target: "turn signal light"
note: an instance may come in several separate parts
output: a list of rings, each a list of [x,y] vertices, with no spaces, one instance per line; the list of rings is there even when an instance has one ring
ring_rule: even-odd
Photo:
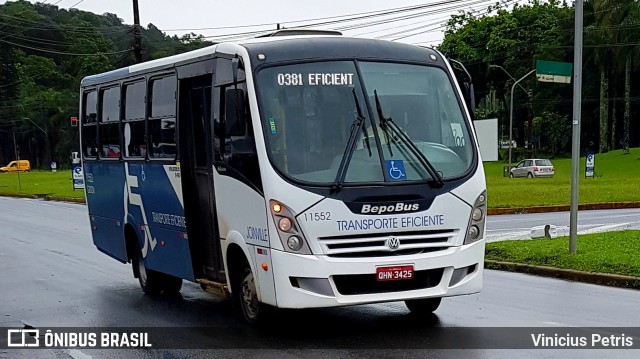
[[[282,208],[281,204],[277,202],[273,202],[272,205],[272,211],[275,213],[280,213],[282,212]]]

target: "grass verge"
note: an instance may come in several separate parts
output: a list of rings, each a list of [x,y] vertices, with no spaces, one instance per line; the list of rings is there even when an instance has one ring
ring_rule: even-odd
[[[484,163],[487,185],[487,196],[489,208],[515,208],[537,206],[566,205],[570,203],[571,183],[571,159],[565,158],[552,160],[555,168],[555,178],[521,178],[511,179],[503,176],[503,167],[508,165],[502,162]],[[583,204],[589,203],[628,202],[640,201],[640,148],[633,148],[628,155],[623,155],[621,150],[612,151],[607,154],[596,154],[595,171],[597,178],[584,179],[585,157],[581,158],[580,173],[579,201]],[[518,163],[514,160],[513,165]]]
[[[56,172],[44,171],[30,171],[32,172],[20,173],[18,178],[18,174],[14,172],[10,173],[0,173],[0,195],[6,195],[26,197],[35,197],[55,200],[74,199],[79,200],[84,199],[84,190],[73,190],[72,174],[71,171],[60,171]]]
[[[488,243],[486,251],[486,259],[495,261],[554,267],[596,273],[604,273],[636,277],[640,277],[640,231],[636,230],[599,233],[578,236],[576,254],[570,254],[568,249],[569,241],[568,237],[562,237],[554,239],[519,240]]]

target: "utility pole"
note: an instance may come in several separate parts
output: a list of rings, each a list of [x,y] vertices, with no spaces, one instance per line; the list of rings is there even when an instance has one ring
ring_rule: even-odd
[[[133,0],[134,22],[134,54],[136,63],[142,63],[142,42],[140,26],[139,8],[138,4],[138,0]]]
[[[573,103],[573,113],[572,152],[572,165],[571,188],[570,223],[570,236],[569,249],[572,254],[576,253],[577,244],[578,199],[580,151],[580,131],[582,95],[582,61],[583,39],[583,0],[575,0],[575,29],[574,52],[574,80]]]
[[[19,189],[20,193],[22,191],[21,187],[20,170],[20,161],[19,152],[15,136],[15,127],[13,133],[14,147],[15,153],[17,164],[17,171],[16,171],[18,178],[19,185]]]

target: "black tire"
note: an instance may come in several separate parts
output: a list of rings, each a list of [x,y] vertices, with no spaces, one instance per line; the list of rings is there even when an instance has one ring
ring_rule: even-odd
[[[514,178],[514,174],[512,173],[510,173],[510,178]]]
[[[533,176],[531,172],[530,171],[527,175],[528,178],[533,178]]]
[[[181,278],[165,274],[163,274],[164,278],[164,282],[162,286],[162,290],[164,294],[171,295],[179,293],[182,287],[183,280]]]
[[[150,295],[157,295],[163,292],[166,294],[176,294],[181,290],[182,284],[182,279],[177,277],[154,271],[146,268],[144,258],[139,250],[138,253],[132,260],[133,269],[138,279],[140,285],[144,293]]]
[[[140,286],[145,294],[152,295],[157,295],[161,293],[162,289],[162,282],[160,273],[147,269],[145,265],[145,261],[140,251],[138,251],[137,255],[132,259],[132,263],[133,269],[138,279]]]
[[[245,262],[240,275],[238,277],[237,275],[238,281],[234,286],[236,288],[236,292],[235,296],[241,309],[244,319],[250,324],[258,324],[265,321],[265,319],[271,313],[272,307],[269,306],[259,301],[257,297],[257,291],[255,287],[255,283],[253,274],[247,263]]]
[[[441,303],[442,299],[441,296],[437,298],[429,298],[406,300],[405,304],[412,314],[423,315],[430,314],[437,310]]]

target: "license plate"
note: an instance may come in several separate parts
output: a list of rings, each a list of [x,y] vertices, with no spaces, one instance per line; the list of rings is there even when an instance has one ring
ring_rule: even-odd
[[[402,265],[398,266],[380,267],[376,268],[376,275],[377,281],[407,280],[414,279],[414,265]]]

